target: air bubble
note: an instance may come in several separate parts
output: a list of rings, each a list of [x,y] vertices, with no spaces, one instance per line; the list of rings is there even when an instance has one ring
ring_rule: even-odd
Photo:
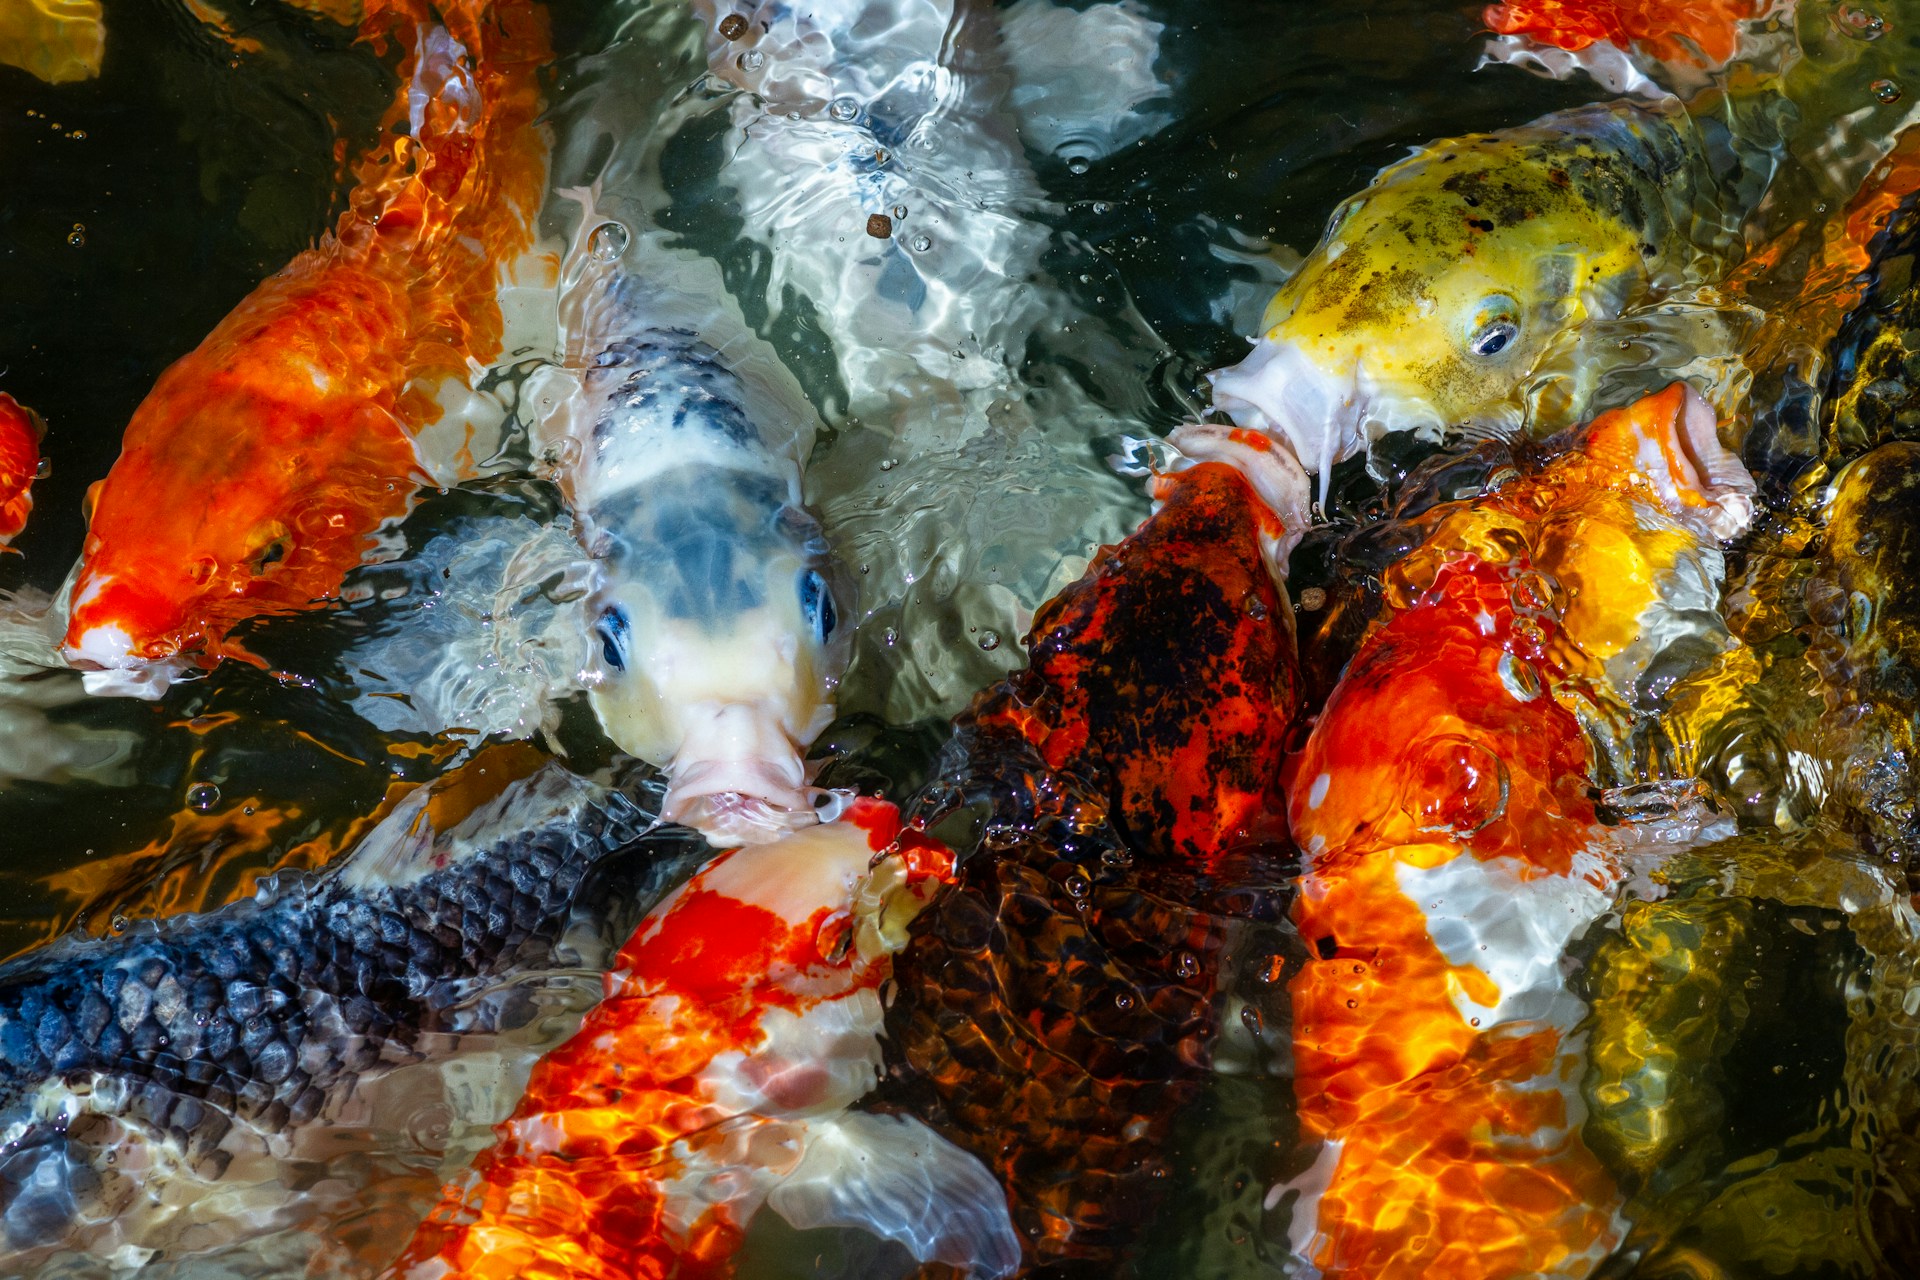
[[[1001,645],[1001,638],[996,631],[989,629],[981,632],[978,641],[979,647],[984,651],[990,652],[995,650]]]
[[[1108,202],[1102,201],[1095,201],[1091,206],[1092,212],[1097,215],[1106,213],[1110,211],[1111,206]]]
[[[1873,81],[1870,87],[1870,91],[1876,100],[1885,105],[1891,105],[1900,101],[1903,95],[1901,87],[1893,80],[1885,78]]]
[[[750,73],[759,71],[765,62],[765,56],[759,50],[748,50],[741,53],[736,61],[742,70]]]
[[[897,204],[891,208],[891,215],[896,221],[905,219],[908,215],[909,209],[903,204]]]
[[[1091,892],[1091,881],[1083,874],[1076,872],[1064,878],[1063,886],[1068,894],[1077,900],[1086,898]]]
[[[1177,974],[1184,979],[1192,979],[1198,976],[1201,970],[1199,959],[1190,952],[1182,951],[1175,957],[1175,969]]]
[[[851,97],[841,97],[833,100],[828,109],[831,118],[842,123],[854,121],[860,113],[859,103]]]
[[[1847,4],[1842,6],[1835,15],[1835,20],[1845,33],[1864,40],[1874,40],[1885,34],[1886,26],[1885,20],[1873,11],[1858,5]]]
[[[1066,162],[1069,173],[1075,176],[1085,175],[1090,170],[1090,162],[1085,158],[1076,156],[1071,158]]]
[[[69,245],[76,248],[85,246],[86,240],[86,230],[85,225],[77,222],[71,228],[66,238]]]
[[[220,798],[220,792],[218,786],[212,783],[203,782],[194,784],[187,789],[186,802],[189,808],[202,813],[209,811],[217,804]]]
[[[625,226],[617,222],[609,221],[595,228],[588,238],[588,253],[596,262],[607,263],[615,261],[623,255],[630,241],[630,234]]]
[[[931,249],[933,242],[930,236],[923,233],[913,236],[909,242],[910,248],[916,252],[923,253]]]

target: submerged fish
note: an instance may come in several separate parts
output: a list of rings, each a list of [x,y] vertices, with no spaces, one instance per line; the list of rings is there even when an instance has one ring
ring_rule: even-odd
[[[666,251],[657,235],[636,235],[598,210],[593,195],[576,192],[583,209],[566,269],[562,306],[567,368],[579,381],[542,424],[558,455],[561,484],[593,566],[588,609],[595,638],[586,684],[601,723],[617,746],[666,770],[669,786],[662,817],[694,826],[720,843],[772,839],[792,825],[816,821],[802,753],[833,716],[832,694],[846,661],[848,595],[817,521],[803,505],[801,469],[818,429],[818,418],[784,367],[734,310],[716,269]]]
[[[1589,1276],[1622,1237],[1621,1192],[1582,1136],[1582,1004],[1562,968],[1568,945],[1605,914],[1636,850],[1698,838],[1703,823],[1684,809],[1667,819],[1632,822],[1595,805],[1603,757],[1594,752],[1651,640],[1670,642],[1702,600],[1711,609],[1721,571],[1718,539],[1745,527],[1753,485],[1716,439],[1713,414],[1695,392],[1678,384],[1582,428],[1558,457],[1479,498],[1444,510],[1425,543],[1388,573],[1389,612],[1356,654],[1291,768],[1288,816],[1308,863],[1294,917],[1312,956],[1291,983],[1296,1094],[1304,1128],[1322,1145],[1312,1168],[1270,1192],[1269,1207],[1290,1201],[1294,1248],[1330,1278]]]
[[[1581,69],[1610,92],[1662,95],[1661,82],[1677,89],[1697,88],[1735,61],[1754,58],[1769,20],[1793,8],[1793,0],[1502,0],[1483,9],[1483,22],[1495,33],[1486,60],[1534,68],[1557,79]],[[1774,23],[1776,33],[1791,23]]]
[[[463,1035],[490,1032],[528,1011],[500,997],[500,983],[518,973],[596,963],[615,883],[596,871],[649,827],[654,817],[618,791],[550,764],[529,773],[527,748],[483,753],[463,771],[415,791],[340,864],[319,875],[280,875],[254,897],[213,912],[138,924],[118,937],[56,941],[0,967],[0,1238],[10,1273],[59,1246],[139,1262],[192,1222],[214,1222],[227,1238],[265,1231],[287,1204],[284,1187],[256,1204],[256,1220],[231,1220],[235,1197],[209,1199],[210,1217],[193,1207],[235,1162],[290,1155],[310,1122],[365,1120],[350,1111],[372,1074],[454,1051]],[[675,847],[664,835],[654,852]]]
[[[1607,365],[1629,359],[1595,342],[1602,322],[1718,277],[1741,246],[1741,222],[1770,177],[1770,160],[1735,147],[1714,146],[1679,105],[1643,106],[1622,102],[1556,113],[1519,128],[1436,142],[1390,167],[1336,210],[1320,243],[1272,300],[1253,350],[1243,362],[1212,375],[1215,404],[1241,426],[1282,436],[1325,487],[1331,467],[1388,431],[1509,430],[1547,409],[1551,427],[1578,419]],[[1548,359],[1571,371],[1560,383],[1539,376]]]
[[[776,843],[726,852],[655,908],[619,954],[603,1001],[574,1038],[537,1067],[523,1101],[470,1173],[453,1185],[390,1272],[406,1279],[594,1280],[725,1275],[750,1221],[764,1204],[798,1227],[858,1226],[907,1245],[915,1257],[997,1277],[1012,1271],[1020,1252],[998,1185],[979,1163],[910,1118],[846,1113],[881,1074],[882,988],[909,921],[952,874],[951,853],[916,830],[899,830],[893,806],[863,799],[842,820],[791,833]]]
[[[396,138],[356,166],[359,183],[335,231],[256,289],[193,351],[165,371],[129,423],[119,460],[90,495],[89,531],[73,590],[64,652],[96,691],[155,697],[181,672],[247,653],[230,634],[246,618],[303,610],[338,591],[344,574],[365,557],[381,524],[406,512],[416,485],[440,460],[423,456],[419,435],[441,419],[489,412],[468,387],[472,369],[499,354],[503,321],[496,294],[503,274],[531,244],[545,165],[536,74],[549,57],[544,12],[531,1],[444,0],[436,26],[425,0],[370,0],[361,38],[407,47],[402,85],[385,123]]]
[[[883,1097],[922,1116],[1000,1173],[1032,1266],[1117,1264],[1146,1230],[1172,1176],[1168,1143],[1183,1106],[1197,1097],[1212,1073],[1218,1038],[1235,1033],[1224,990],[1244,951],[1261,970],[1283,923],[1295,865],[1279,822],[1278,778],[1299,696],[1290,605],[1272,570],[1301,531],[1295,515],[1285,524],[1235,469],[1209,461],[1159,481],[1162,508],[1038,613],[1028,644],[1030,667],[983,694],[963,717],[919,812],[937,831],[965,819],[980,843],[961,860],[960,881],[922,916],[895,967],[899,990],[887,1019],[895,1074]],[[1245,462],[1294,513],[1305,509],[1305,478],[1282,453],[1254,451]]]
[[[106,37],[104,14],[99,0],[13,0],[0,10],[0,64],[18,67],[51,85],[92,79],[99,75]]]
[[[5,393],[0,393],[0,544],[6,543],[23,530],[32,508],[31,484],[38,477],[42,463],[39,445],[45,429],[38,416]]]

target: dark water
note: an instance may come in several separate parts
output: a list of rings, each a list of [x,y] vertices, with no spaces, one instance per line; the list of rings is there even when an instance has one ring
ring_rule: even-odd
[[[1056,538],[1086,553],[1139,518],[1144,501],[1103,463],[1120,436],[1164,433],[1202,405],[1200,373],[1235,361],[1290,255],[1310,248],[1334,205],[1411,146],[1445,135],[1507,127],[1599,96],[1592,85],[1474,67],[1483,35],[1476,6],[1385,1],[1353,6],[1284,1],[1154,2],[1137,10],[1164,27],[1157,62],[1166,126],[1090,164],[1067,150],[1026,150],[1046,235],[1036,271],[1064,322],[1035,328],[1021,373],[1041,394],[1067,386],[1088,416],[1032,456],[1034,492],[1086,513]],[[323,233],[345,205],[347,163],[369,146],[394,73],[338,26],[269,1],[229,5],[225,38],[175,0],[111,0],[101,78],[56,88],[0,67],[0,386],[46,418],[51,467],[16,555],[0,556],[0,587],[53,593],[80,551],[82,494],[112,464],[124,424],[161,369],[189,350],[262,279]],[[1656,1244],[1606,1274],[1666,1277],[1920,1275],[1905,1140],[1893,1142],[1920,1049],[1905,998],[1914,969],[1898,919],[1852,920],[1862,896],[1799,834],[1759,830],[1751,856],[1715,855],[1676,892],[1684,910],[1736,912],[1745,939],[1700,990],[1700,1015],[1726,1032],[1698,1040],[1703,1116],[1652,1166],[1634,1204]],[[400,784],[433,777],[470,749],[462,735],[379,731],[347,703],[356,676],[340,655],[365,618],[352,610],[264,625],[252,637],[275,671],[230,664],[154,703],[68,697],[61,674],[14,676],[46,709],[0,726],[26,756],[75,748],[83,764],[0,781],[0,955],[77,926],[108,932],[137,917],[217,904],[247,891],[261,871],[324,864]],[[843,721],[823,739],[837,779],[910,792],[927,768],[955,699],[1021,659],[1003,614],[970,616],[960,585],[929,606],[883,588],[869,598]],[[1181,1182],[1139,1265],[1142,1275],[1281,1275],[1295,1268],[1258,1207],[1294,1134],[1288,1109],[1245,1078],[1222,1078],[1179,1130]],[[709,111],[662,147],[663,226],[723,261],[748,317],[790,358],[829,421],[824,474],[869,457],[806,309],[776,310],[763,295],[766,265],[741,239],[713,153],[721,118]],[[703,70],[686,21],[668,4],[622,7],[567,0],[550,5],[560,57],[551,81],[561,120],[606,79],[605,48],[661,102],[695,86]],[[552,511],[553,490],[535,477],[512,475],[425,503],[408,528],[417,543],[473,513]],[[1019,537],[983,514],[947,530],[974,557],[957,574],[972,585]],[[753,1275],[819,1275],[775,1222],[750,1247]],[[590,718],[572,706],[558,736],[588,762],[607,752]],[[945,675],[917,674],[914,638],[965,653]],[[1920,69],[1914,37],[1896,20],[1879,53]],[[1010,566],[1006,577],[1030,609],[1047,572]],[[859,1275],[864,1255],[840,1240],[814,1251]],[[958,471],[930,473],[936,495],[970,482]],[[1356,465],[1354,514],[1378,494]],[[1794,715],[1817,716],[1813,694],[1799,685]],[[1625,946],[1617,927],[1588,949]],[[909,527],[876,517],[879,539]]]

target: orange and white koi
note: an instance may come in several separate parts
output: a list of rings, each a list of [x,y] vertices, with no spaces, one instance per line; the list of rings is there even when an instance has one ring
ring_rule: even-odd
[[[1622,1193],[1581,1136],[1582,1004],[1565,980],[1565,948],[1607,910],[1638,849],[1699,836],[1698,818],[1607,826],[1593,796],[1599,769],[1588,735],[1603,733],[1619,695],[1662,644],[1715,603],[1722,566],[1718,543],[1750,519],[1752,482],[1716,437],[1712,410],[1679,383],[1580,429],[1568,453],[1440,516],[1428,540],[1387,574],[1388,616],[1366,640],[1329,700],[1290,774],[1289,820],[1308,861],[1294,918],[1312,955],[1291,983],[1297,1097],[1304,1128],[1323,1144],[1312,1170],[1270,1192],[1270,1207],[1293,1193],[1292,1242],[1324,1275],[1382,1280],[1446,1275],[1451,1280],[1588,1276],[1623,1237]]]
[[[247,652],[230,634],[246,618],[300,611],[339,590],[344,574],[366,555],[381,524],[405,513],[418,482],[433,470],[418,438],[453,406],[472,406],[471,370],[498,355],[504,327],[498,294],[502,271],[531,246],[546,171],[535,73],[550,57],[544,12],[531,0],[438,0],[369,0],[360,35],[373,46],[406,44],[402,85],[385,121],[391,141],[357,165],[358,184],[334,232],[256,289],[194,350],[166,370],[132,417],[118,462],[90,494],[90,529],[73,589],[64,653],[96,691],[156,697],[175,674]]]
[[[40,443],[46,429],[38,416],[5,393],[0,393],[0,545],[7,543],[23,530],[32,509],[31,484],[39,475],[42,463]]]
[[[1001,1276],[1018,1264],[1019,1248],[1000,1189],[985,1167],[912,1118],[846,1112],[879,1079],[883,984],[913,916],[953,874],[952,855],[916,830],[899,830],[897,810],[881,801],[861,800],[839,821],[724,853],[653,910],[620,953],[603,1002],[573,1039],[537,1066],[520,1107],[498,1130],[499,1140],[446,1195],[389,1273],[410,1280],[623,1280],[724,1275],[752,1217],[764,1204],[798,1227],[854,1225],[903,1243],[917,1258]]]

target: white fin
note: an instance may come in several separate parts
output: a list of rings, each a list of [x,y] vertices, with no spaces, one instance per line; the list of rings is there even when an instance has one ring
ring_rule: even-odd
[[[958,1148],[916,1119],[853,1112],[840,1117],[810,1121],[814,1134],[800,1165],[770,1194],[767,1204],[795,1228],[856,1227],[906,1246],[919,1261],[966,1267],[977,1277],[1009,1276],[1020,1264],[1021,1248],[1000,1186],[981,1162]]]

